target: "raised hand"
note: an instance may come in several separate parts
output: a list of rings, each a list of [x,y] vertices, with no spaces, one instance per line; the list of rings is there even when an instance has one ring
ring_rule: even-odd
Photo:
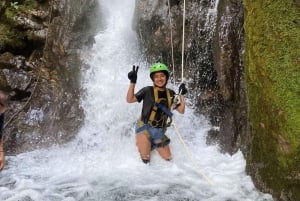
[[[128,74],[128,79],[129,79],[131,83],[136,83],[138,70],[139,68],[139,66],[137,66],[133,65],[133,67],[132,72],[131,70]]]

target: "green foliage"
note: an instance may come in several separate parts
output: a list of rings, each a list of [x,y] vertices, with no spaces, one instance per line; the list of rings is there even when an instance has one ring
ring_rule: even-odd
[[[1,24],[0,22],[0,42],[2,45],[7,44],[11,47],[14,48],[21,48],[25,45],[23,41],[24,35],[24,33],[19,31],[19,30],[12,28],[9,26],[5,24]],[[1,47],[0,49],[1,51]]]
[[[1,1],[0,4],[0,9],[2,9],[6,7],[6,2],[5,1]]]
[[[19,8],[18,3],[19,2],[11,2],[10,5],[11,7],[17,10]]]
[[[5,15],[9,20],[13,20],[15,16],[21,13],[25,13],[29,10],[35,7],[36,6],[36,2],[32,0],[24,0],[26,1],[19,3],[21,2],[11,2],[9,7],[7,7],[5,11]]]
[[[300,5],[291,0],[268,0],[264,1],[258,0],[244,0],[245,11],[245,19],[246,46],[245,63],[245,67],[247,79],[247,88],[250,107],[250,116],[253,126],[255,147],[251,163],[265,163],[265,167],[260,170],[261,176],[266,182],[269,187],[279,191],[289,186],[291,179],[286,178],[293,178],[293,174],[299,174],[300,125],[300,70],[299,66],[300,62]],[[271,172],[277,175],[276,179],[272,178]]]
[[[9,47],[14,49],[18,49],[24,47],[25,45],[24,40],[26,32],[21,28],[23,27],[17,27],[16,23],[15,22],[15,17],[18,15],[22,15],[26,14],[28,10],[34,8],[36,5],[36,1],[32,0],[24,0],[22,1],[1,1],[0,6],[1,6],[0,23],[0,51],[4,51],[3,47]]]
[[[11,22],[13,26],[15,16],[17,15],[18,11],[12,7],[8,7],[10,8],[6,8],[5,12],[5,16],[8,22],[9,20],[10,22],[10,24]]]

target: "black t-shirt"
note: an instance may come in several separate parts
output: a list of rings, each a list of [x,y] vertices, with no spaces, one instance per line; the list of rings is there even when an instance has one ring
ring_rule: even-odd
[[[136,96],[138,102],[144,101],[143,102],[142,112],[141,115],[142,121],[146,123],[147,122],[152,110],[152,108],[155,102],[153,86],[147,86],[138,91],[135,95],[135,98]],[[159,91],[158,89],[158,97],[160,101],[159,103],[167,108],[168,108],[167,91]],[[158,110],[155,117],[156,120],[160,119],[163,112],[160,110]],[[175,92],[173,90],[169,89],[168,89],[170,93],[171,99],[175,94]]]

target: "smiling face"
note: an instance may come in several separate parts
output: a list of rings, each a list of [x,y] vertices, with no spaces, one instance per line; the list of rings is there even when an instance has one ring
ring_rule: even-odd
[[[167,81],[167,77],[165,73],[163,72],[156,72],[155,74],[154,72],[153,78],[152,76],[154,85],[160,88],[164,88],[166,85]]]

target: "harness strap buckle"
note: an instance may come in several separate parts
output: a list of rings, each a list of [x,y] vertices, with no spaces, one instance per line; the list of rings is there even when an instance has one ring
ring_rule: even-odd
[[[166,123],[166,127],[170,127],[172,123],[172,118],[171,117],[167,119],[169,119],[170,120]]]

